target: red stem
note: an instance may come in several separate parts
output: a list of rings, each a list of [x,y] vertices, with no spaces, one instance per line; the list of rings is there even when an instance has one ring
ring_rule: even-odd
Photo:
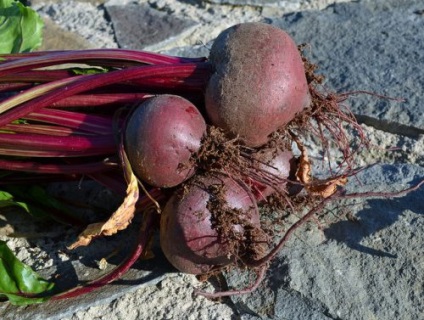
[[[114,71],[103,74],[98,74],[80,77],[76,77],[74,82],[66,83],[65,87],[60,87],[22,104],[0,115],[0,126],[3,126],[30,113],[34,112],[44,107],[46,107],[64,98],[80,93],[104,86],[119,82],[127,81],[139,78],[148,77],[173,76],[173,75],[189,77],[197,73],[209,73],[210,68],[208,64],[190,64],[149,66],[135,67],[128,69]],[[36,90],[43,85],[39,86],[31,90]],[[48,83],[53,84],[54,82]]]
[[[75,112],[61,110],[47,109],[43,109],[36,112],[34,112],[24,117],[25,119],[38,121],[42,122],[49,123],[80,130],[103,135],[108,135],[112,134],[112,119],[104,117]]]
[[[22,174],[22,173],[17,172],[9,175],[0,179],[0,185],[20,185],[39,184],[41,180],[43,183],[58,182],[81,180],[81,175],[70,175],[54,174],[56,175],[48,174],[36,174],[34,175],[26,173]]]
[[[84,99],[88,98],[88,102],[79,98],[72,100],[72,96],[59,101],[51,105],[51,107],[62,106],[66,107],[73,106],[79,107],[82,106],[98,106],[104,104],[112,104],[115,99],[117,103],[139,103],[146,97],[153,94],[172,93],[179,94],[183,96],[187,93],[202,95],[206,86],[209,77],[204,73],[199,72],[199,74],[192,74],[189,78],[184,74],[176,76],[145,77],[141,79],[135,79],[129,82],[114,83],[112,88],[103,87],[101,92],[92,92],[89,94],[82,95]],[[0,78],[0,82],[5,81],[17,81],[17,87],[7,87],[14,83],[0,83],[0,90],[5,92],[10,91],[16,94],[16,90],[21,90],[30,88],[45,83],[56,81],[65,81],[77,76],[64,70],[37,70],[35,71],[24,72]],[[129,100],[131,94],[134,96]],[[119,90],[124,93],[119,94]],[[22,83],[28,81],[28,84]],[[128,95],[121,97],[119,95]]]
[[[45,125],[27,124],[8,124],[0,129],[0,131],[6,131],[12,133],[23,133],[36,134],[56,136],[68,136],[73,134],[84,135],[89,134],[85,132],[79,132],[75,130],[69,128],[58,126]]]
[[[76,151],[72,150],[65,150],[61,151],[53,150],[49,150],[47,151],[43,150],[23,149],[22,147],[18,148],[12,147],[4,147],[0,146],[0,155],[8,156],[29,157],[44,157],[48,158],[61,157],[83,157],[103,155],[110,154],[116,152],[115,148],[99,149],[93,149],[93,148],[86,150],[81,151],[81,150]]]
[[[0,57],[6,58],[6,61],[0,64],[0,77],[10,74],[21,72],[37,68],[67,63],[76,62],[91,64],[95,64],[101,66],[124,66],[129,64],[179,64],[191,62],[197,63],[206,59],[194,59],[175,57],[154,53],[141,51],[117,49],[95,49],[91,50],[69,51],[63,51],[36,53],[24,55],[23,54],[15,55],[0,55]]]
[[[80,152],[84,153],[86,151],[101,152],[96,154],[109,153],[116,151],[116,144],[113,135],[91,136],[52,136],[29,134],[16,134],[0,133],[0,148],[11,149],[17,149],[21,148],[26,151],[51,151]]]
[[[83,286],[77,287],[69,291],[57,294],[58,295],[53,296],[51,300],[57,300],[73,298],[81,295],[89,293],[108,284],[109,283],[123,276],[131,267],[138,259],[145,250],[148,242],[153,232],[154,214],[150,212],[145,212],[143,216],[143,224],[138,237],[136,245],[128,257],[122,263],[109,273],[102,277],[87,284]]]
[[[341,191],[339,191],[329,197],[324,199],[317,205],[313,208],[306,214],[302,217],[287,230],[284,235],[280,241],[267,255],[262,258],[252,262],[249,262],[248,265],[250,267],[258,267],[262,266],[267,263],[274,258],[289,239],[296,229],[297,229],[302,225],[313,218],[315,214],[324,208],[327,203],[333,200],[338,196],[340,196]]]
[[[134,54],[140,56],[140,57],[147,54],[151,56],[155,56],[159,58],[161,57],[179,59],[180,63],[193,62],[203,62],[207,60],[205,57],[197,57],[191,58],[185,57],[173,56],[157,53],[147,51],[139,50],[115,49],[85,49],[81,50],[55,50],[39,51],[20,53],[4,54],[0,54],[0,57],[6,59],[4,62],[12,60],[18,60],[24,58],[39,56],[47,56],[51,54],[67,53],[74,52],[82,52],[109,51],[113,52],[115,51],[126,52]],[[0,64],[2,63],[0,59]]]
[[[26,83],[0,83],[0,93],[5,92],[12,92],[16,91],[23,90],[30,88],[34,85]],[[2,100],[0,95],[0,101]]]
[[[28,161],[10,160],[0,159],[0,170],[19,171],[35,173],[54,174],[81,174],[79,175],[90,174],[110,170],[117,167],[117,163],[110,162],[106,161],[100,161],[77,164],[60,164],[62,163],[53,164],[41,163],[33,161]]]
[[[114,93],[106,94],[101,93],[97,94],[81,94],[68,97],[61,100],[53,104],[49,107],[61,108],[76,107],[94,107],[108,105],[120,105],[133,104],[137,102],[140,103],[144,100],[149,98],[153,96],[152,94],[144,93]]]
[[[22,84],[26,84],[45,83],[78,76],[67,68],[62,70],[38,70],[21,72],[14,74],[2,76],[0,80],[1,85],[11,84],[15,83]],[[136,80],[133,81],[135,85],[152,88],[184,88],[187,90],[199,90],[204,84],[204,77],[199,77],[188,80],[184,77],[182,78],[177,76],[169,77],[154,77],[146,79]]]
[[[58,70],[37,70],[25,71],[12,74],[5,75],[0,78],[0,83],[4,84],[17,82],[24,83],[42,83],[54,81],[65,78],[68,78],[76,75],[68,69],[62,69]]]

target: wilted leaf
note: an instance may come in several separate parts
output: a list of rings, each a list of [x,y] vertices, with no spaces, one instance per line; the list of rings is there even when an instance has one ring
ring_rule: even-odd
[[[4,241],[0,241],[0,296],[6,296],[12,304],[19,305],[23,305],[36,303],[40,303],[49,299],[48,293],[52,290],[54,284],[42,278],[28,266],[19,261],[8,247]],[[40,294],[46,294],[41,298]]]
[[[296,172],[296,176],[297,180],[306,185],[310,183],[312,179],[311,176],[311,164],[308,157],[307,151],[303,144],[302,143],[297,137],[293,136],[293,138],[297,146],[301,153],[299,160],[298,167]]]
[[[346,185],[347,181],[348,181],[347,177],[341,176],[340,177],[330,178],[332,179],[321,180],[317,180],[313,183],[307,186],[307,189],[310,194],[320,196],[324,198],[328,198],[336,192],[338,187]]]
[[[293,138],[301,152],[299,160],[298,168],[296,174],[296,178],[302,183],[309,194],[322,197],[327,198],[334,194],[339,186],[344,186],[348,180],[346,176],[338,176],[323,180],[313,180],[311,173],[311,164],[309,160],[306,148],[303,145],[297,138]]]
[[[29,52],[35,49],[41,45],[42,39],[43,20],[40,17],[35,11],[28,7],[26,7],[18,1],[10,0],[0,0],[0,53],[10,53]]]
[[[94,237],[105,235],[109,236],[114,234],[121,230],[125,229],[130,223],[134,216],[136,209],[136,205],[139,198],[138,180],[131,170],[128,186],[126,192],[127,194],[123,202],[120,206],[107,221],[88,225],[86,229],[80,234],[77,241],[68,247],[70,249],[74,249],[80,246],[85,246],[89,244]]]
[[[301,155],[299,159],[299,162],[296,174],[297,179],[304,184],[309,184],[312,178],[311,177],[311,164],[308,157],[307,152],[303,145],[300,141],[295,140],[300,151],[301,151]]]

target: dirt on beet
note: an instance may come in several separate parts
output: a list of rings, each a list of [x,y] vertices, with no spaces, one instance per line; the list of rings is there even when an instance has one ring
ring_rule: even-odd
[[[236,208],[231,208],[227,203],[225,196],[225,185],[215,184],[208,187],[208,191],[210,198],[207,204],[207,208],[211,213],[211,217],[212,227],[218,232],[218,241],[225,241],[228,249],[227,255],[235,257],[235,264],[243,265],[250,260],[255,260],[261,258],[265,253],[269,243],[269,239],[261,226],[253,224],[243,210]],[[256,210],[256,208],[251,209]]]
[[[317,67],[303,57],[304,65],[312,103],[286,125],[270,135],[267,143],[259,147],[247,147],[239,137],[231,137],[222,129],[209,125],[206,133],[201,142],[201,148],[190,158],[190,164],[197,168],[196,175],[184,183],[180,188],[182,197],[188,194],[193,186],[201,182],[206,175],[228,177],[245,189],[250,189],[248,184],[252,177],[265,184],[271,181],[274,192],[264,198],[256,198],[252,191],[248,193],[260,218],[258,225],[249,221],[246,209],[233,208],[227,203],[225,185],[218,183],[200,186],[210,195],[206,207],[210,214],[210,222],[217,235],[219,243],[224,243],[225,253],[231,260],[231,264],[214,268],[205,276],[210,276],[236,268],[241,271],[252,272],[263,274],[266,267],[294,230],[307,221],[313,219],[317,212],[347,182],[347,177],[355,174],[355,156],[360,149],[369,146],[354,116],[343,104],[349,95],[324,94],[321,87],[324,78],[316,73]],[[330,159],[330,150],[337,150],[339,169],[335,172],[329,163],[326,177],[315,178],[312,173],[313,164],[308,155],[308,147],[303,144],[312,138],[323,155]],[[273,166],[270,160],[262,160],[261,154],[274,157],[281,151],[293,151],[295,145],[300,153],[290,160],[290,169],[286,178],[275,177],[258,164]],[[275,188],[280,183],[283,188]],[[182,168],[189,164],[181,164]],[[356,144],[351,144],[354,139]],[[298,221],[293,224],[293,219]]]

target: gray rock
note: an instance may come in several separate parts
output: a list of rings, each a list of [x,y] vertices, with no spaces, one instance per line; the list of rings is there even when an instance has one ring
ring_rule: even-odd
[[[402,197],[391,199],[359,199],[332,205],[324,218],[328,221],[326,228],[321,231],[313,224],[301,228],[272,263],[265,283],[256,291],[249,295],[234,297],[233,300],[242,312],[256,314],[264,319],[415,319],[422,318],[424,307],[422,303],[424,295],[423,288],[424,271],[421,267],[424,262],[424,258],[421,253],[424,245],[424,187]],[[389,192],[406,188],[415,184],[424,178],[424,168],[412,165],[376,165],[357,175],[358,180],[352,179],[347,187],[348,192],[364,192],[368,191],[381,192]],[[228,276],[228,282],[232,285],[245,285],[247,281],[235,273]],[[350,219],[342,218],[343,213],[351,212],[354,218]]]
[[[177,47],[167,50],[162,51],[162,54],[163,53],[175,56],[186,57],[193,57],[191,58],[200,57],[208,57],[209,55],[210,49],[212,45],[212,41],[208,43],[203,45]]]
[[[269,19],[273,24],[286,30],[293,36],[297,43],[307,43],[311,47],[305,51],[310,52],[309,59],[320,67],[319,72],[326,76],[327,86],[339,92],[345,92],[363,90],[390,97],[401,98],[406,102],[398,102],[369,95],[356,95],[348,101],[352,109],[358,116],[359,120],[389,132],[417,136],[424,133],[424,108],[422,102],[424,83],[424,75],[422,71],[424,64],[424,22],[422,1],[417,0],[397,1],[362,1],[358,3],[343,3],[335,4],[321,11],[309,11],[293,13],[282,17]]]
[[[121,48],[130,49],[139,49],[156,51],[190,33],[198,24],[193,21],[179,18],[151,8],[148,4],[110,5],[106,4],[106,9],[112,21],[116,38]]]
[[[70,0],[68,1],[38,2],[33,4],[33,8],[43,17],[48,17],[62,29],[75,34],[84,39],[88,42],[88,46],[98,48],[114,48],[117,46],[115,42],[112,28],[110,22],[106,20],[103,10],[98,10],[97,6],[91,3]],[[56,36],[59,38],[62,37],[62,41],[72,40],[68,35],[63,35],[57,32]],[[69,41],[68,45],[64,43],[60,45],[66,49],[72,49],[73,41]],[[83,46],[88,47],[87,44]]]

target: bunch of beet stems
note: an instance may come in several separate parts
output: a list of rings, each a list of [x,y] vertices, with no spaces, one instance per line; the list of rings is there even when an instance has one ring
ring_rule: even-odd
[[[160,94],[178,94],[198,104],[202,102],[206,85],[211,73],[211,67],[205,58],[185,58],[140,51],[116,49],[99,49],[75,51],[53,51],[0,55],[0,174],[1,178],[0,186],[22,184],[32,184],[85,179],[92,179],[125,196],[126,182],[118,153],[123,147],[118,137],[121,123],[116,120],[115,114],[124,110],[128,112],[149,97]],[[138,258],[146,246],[149,231],[141,235],[135,249],[128,258],[111,273],[85,286],[72,291],[72,294],[58,296],[64,298],[85,293],[112,281],[123,274]],[[160,198],[162,196],[160,189],[148,189],[148,195],[140,199],[140,206],[147,205],[152,197]],[[151,229],[152,218],[146,216],[144,230]]]
[[[110,173],[118,166],[115,157],[117,149],[116,134],[113,129],[114,112],[123,107],[134,107],[153,95],[169,93],[178,94],[194,101],[201,101],[205,86],[211,72],[210,67],[205,58],[182,58],[147,52],[116,49],[99,49],[76,51],[51,51],[22,54],[0,55],[0,170],[32,173],[38,175],[8,175],[2,179],[1,184],[16,182],[26,182],[50,175],[55,175],[48,180],[66,180],[90,175],[106,183],[110,182]],[[78,74],[75,67],[65,67],[70,63],[98,69],[98,74]]]

